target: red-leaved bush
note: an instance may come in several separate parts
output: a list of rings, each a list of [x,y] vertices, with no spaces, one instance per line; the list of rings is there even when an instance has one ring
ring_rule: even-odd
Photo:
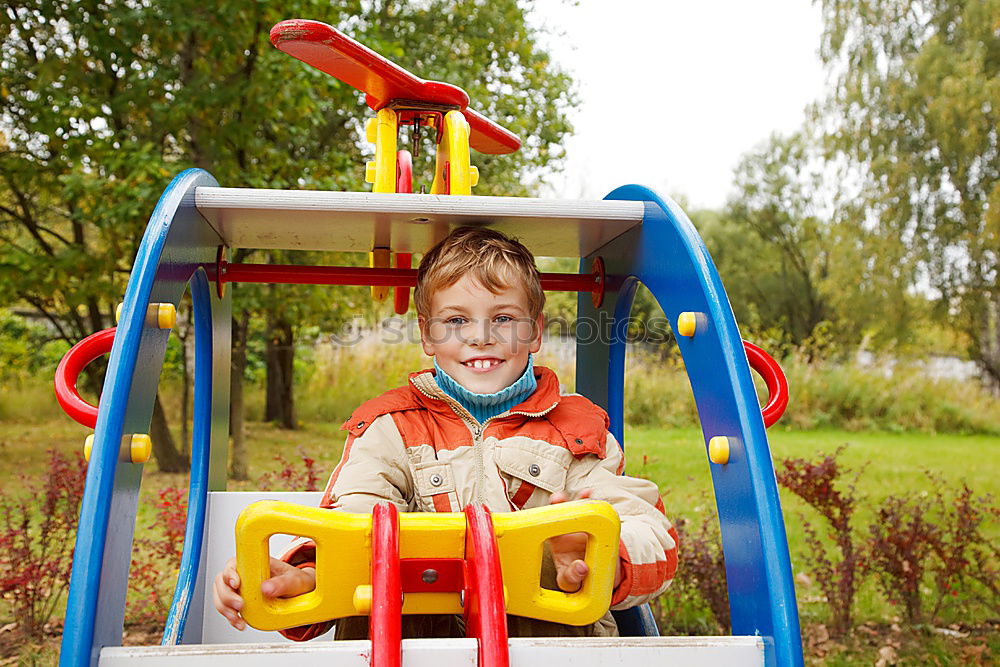
[[[902,606],[907,621],[912,624],[936,620],[947,606],[964,605],[974,599],[996,613],[1000,608],[1000,549],[984,535],[984,524],[989,517],[997,518],[998,514],[990,496],[976,498],[964,482],[952,499],[946,499],[943,489],[949,488],[944,481],[928,473],[932,493],[919,497],[888,497],[878,512],[876,522],[870,526],[868,546],[870,566],[886,598],[893,604]],[[935,593],[934,605],[927,615],[925,597],[931,592]]]
[[[316,491],[321,490],[319,473],[316,468],[316,460],[299,450],[299,455],[301,459],[301,467],[294,462],[289,461],[279,454],[273,458],[282,466],[280,470],[263,474],[258,481],[258,486],[261,490],[270,491]]]
[[[716,622],[723,632],[728,632],[731,624],[725,563],[718,524],[718,519],[713,511],[706,517],[700,518],[694,528],[685,520],[678,527],[678,566],[683,565],[683,574],[688,577],[711,611]]]
[[[652,609],[661,633],[672,635],[698,635],[728,633],[731,622],[725,566],[717,516],[711,508],[704,513],[696,515],[695,522],[681,516],[673,521],[678,535],[678,570],[670,588],[652,603]]]
[[[69,583],[76,532],[86,473],[86,462],[81,454],[65,455],[55,450],[50,450],[45,476],[41,483],[25,480],[27,493],[19,498],[0,493],[0,591],[10,602],[15,621],[24,635],[33,638],[40,637]]]
[[[934,544],[940,540],[940,527],[926,517],[926,506],[924,502],[888,496],[878,511],[876,521],[869,528],[870,566],[886,598],[894,605],[903,604],[908,623],[922,622],[922,595],[920,589],[929,560],[934,551]]]
[[[841,636],[852,628],[853,601],[860,582],[859,569],[862,565],[862,550],[850,523],[859,502],[855,490],[856,473],[850,482],[840,478],[845,471],[837,459],[845,448],[841,447],[832,455],[828,455],[817,461],[809,461],[799,458],[783,459],[776,471],[778,482],[817,511],[829,525],[831,535],[839,555],[831,559],[827,547],[820,539],[815,528],[807,521],[803,520],[803,527],[811,556],[810,569],[826,598],[831,614],[831,630],[834,636]]]
[[[137,538],[133,546],[133,554],[130,573],[130,594],[127,605],[127,619],[129,623],[152,623],[161,624],[165,622],[180,562],[186,522],[187,503],[185,490],[175,487],[168,487],[160,491],[155,521],[145,537]]]
[[[977,600],[994,614],[1000,614],[1000,545],[984,536],[986,522],[1000,520],[1000,508],[996,507],[990,495],[975,497],[965,482],[954,498],[947,502],[941,491],[948,486],[942,480],[929,474],[935,489],[935,503],[944,518],[939,540],[933,545],[937,562],[932,568],[938,596],[930,616],[935,619],[945,607],[960,603],[960,592]]]

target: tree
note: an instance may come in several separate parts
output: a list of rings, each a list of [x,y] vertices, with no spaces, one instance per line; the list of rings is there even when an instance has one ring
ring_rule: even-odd
[[[314,168],[334,180],[348,163],[328,154],[331,123],[346,124],[347,118],[301,102],[309,80],[297,70],[260,58],[259,32],[269,21],[260,5],[230,2],[210,8],[196,2],[111,4],[39,1],[9,5],[2,15],[5,36],[0,53],[5,74],[0,121],[7,139],[0,157],[2,196],[0,275],[6,300],[31,304],[71,343],[111,323],[147,218],[170,175],[187,166],[212,166],[213,173],[235,184],[293,186]],[[158,464],[164,470],[182,470],[186,464],[170,440],[161,408],[156,410],[152,427]],[[266,119],[262,105],[249,102],[263,98],[273,101],[277,110]]]
[[[824,107],[831,149],[857,168],[860,179],[857,223],[888,246],[898,238],[906,251],[890,261],[915,270],[915,285],[935,290],[950,321],[969,336],[971,355],[996,382],[1000,382],[1000,155],[997,150],[1000,121],[1000,0],[886,0],[877,4],[861,0],[822,0],[825,28],[822,54],[837,77],[835,90]]]
[[[817,196],[822,186],[822,175],[810,161],[808,139],[801,132],[788,137],[773,136],[763,149],[744,155],[736,171],[735,179],[739,194],[729,202],[726,215],[740,231],[740,237],[755,237],[742,252],[741,261],[747,261],[758,273],[747,277],[758,297],[752,300],[763,319],[781,326],[795,345],[804,342],[818,325],[832,317],[823,288],[830,261],[829,227],[821,212],[822,205]],[[745,252],[751,248],[757,260],[747,257]]]
[[[565,109],[572,101],[568,77],[549,62],[524,19],[530,2],[442,0],[421,3],[293,0],[275,5],[247,0],[136,2],[27,0],[7,5],[0,16],[4,35],[0,48],[4,78],[0,93],[0,289],[5,303],[27,303],[46,317],[64,340],[73,342],[111,323],[147,218],[170,176],[189,166],[204,167],[226,186],[322,189],[362,189],[364,169],[359,94],[270,47],[269,27],[286,17],[313,17],[337,25],[425,77],[446,79],[467,87],[478,109],[533,139],[515,156],[476,158],[495,186],[522,193],[540,168],[558,162],[560,140],[569,129]],[[234,305],[234,320],[243,321],[244,310],[274,307],[251,288],[236,291],[251,301]],[[162,469],[182,469],[184,461],[158,446],[158,462]],[[234,261],[248,259],[238,248]]]
[[[536,46],[537,36],[526,20],[526,4],[509,1],[489,3],[447,0],[424,5],[389,1],[373,4],[370,11],[351,17],[341,29],[423,77],[446,81],[466,88],[476,108],[506,125],[526,139],[524,149],[510,156],[472,155],[485,177],[478,194],[533,194],[537,189],[537,171],[544,167],[556,167],[562,152],[558,144],[569,128],[565,112],[573,102],[568,77],[552,65],[546,53]],[[306,299],[288,299],[288,287],[256,293],[266,307],[266,398],[264,418],[284,428],[296,427],[293,378],[297,323],[317,320],[330,326],[338,326],[351,314],[345,311],[331,318],[329,299],[317,298],[317,292],[296,291]],[[418,173],[428,185],[432,161],[431,151],[424,150],[417,158]],[[301,254],[276,253],[274,261],[305,262]],[[360,104],[345,103],[361,118],[370,113]],[[368,146],[361,143],[353,156],[360,166]],[[446,53],[461,54],[461,58],[443,57]],[[327,85],[344,87],[330,78]],[[326,87],[317,81],[317,92]],[[361,189],[360,177],[353,188]]]
[[[738,319],[752,335],[773,346],[788,345],[804,348],[807,353],[831,353],[835,347],[844,350],[859,344],[886,347],[908,342],[915,329],[912,321],[917,299],[906,292],[914,277],[903,262],[895,261],[906,249],[898,239],[880,237],[857,223],[857,204],[843,187],[844,163],[825,159],[820,133],[809,123],[790,136],[773,135],[765,144],[743,156],[734,174],[737,191],[722,212],[700,212],[695,215],[727,289]]]

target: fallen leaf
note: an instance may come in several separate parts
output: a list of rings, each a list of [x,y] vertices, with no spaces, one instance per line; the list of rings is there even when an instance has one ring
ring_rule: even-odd
[[[795,576],[795,582],[807,588],[812,586],[813,582],[811,578],[805,573],[800,573]]]
[[[888,665],[895,665],[898,658],[896,651],[896,649],[891,646],[884,646],[879,649],[878,653],[879,659],[875,662],[875,667],[885,667]]]
[[[979,644],[977,645],[965,646],[962,651],[964,657],[966,658],[967,664],[974,660],[976,664],[985,664],[989,657],[988,645],[984,644]]]
[[[969,636],[970,632],[961,632],[955,629],[950,628],[946,628],[934,627],[933,630],[935,633],[954,638],[964,638]]]

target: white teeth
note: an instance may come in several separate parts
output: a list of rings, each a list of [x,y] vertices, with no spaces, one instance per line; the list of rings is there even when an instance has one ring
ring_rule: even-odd
[[[494,367],[499,365],[500,361],[496,360],[485,360],[480,359],[469,362],[466,362],[466,365],[478,369],[486,369]]]

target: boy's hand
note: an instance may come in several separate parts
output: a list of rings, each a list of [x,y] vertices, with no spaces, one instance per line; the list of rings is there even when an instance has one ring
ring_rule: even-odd
[[[307,593],[315,589],[315,570],[311,568],[299,568],[272,557],[270,561],[270,578],[261,583],[261,591],[264,596],[274,598],[286,598]],[[241,631],[246,628],[246,624],[240,615],[244,602],[239,594],[240,586],[240,579],[236,569],[236,558],[231,558],[214,582],[213,595],[215,608],[223,615],[234,628]]]
[[[561,535],[548,540],[554,565],[557,572],[557,584],[563,592],[575,592],[580,589],[589,571],[588,566],[583,559],[585,555],[588,535],[582,532]],[[569,497],[564,491],[557,491],[550,497],[550,504],[556,504],[568,501]],[[619,585],[622,578],[620,558],[616,564],[614,583],[615,588]],[[576,499],[590,498],[591,489],[583,489]]]

